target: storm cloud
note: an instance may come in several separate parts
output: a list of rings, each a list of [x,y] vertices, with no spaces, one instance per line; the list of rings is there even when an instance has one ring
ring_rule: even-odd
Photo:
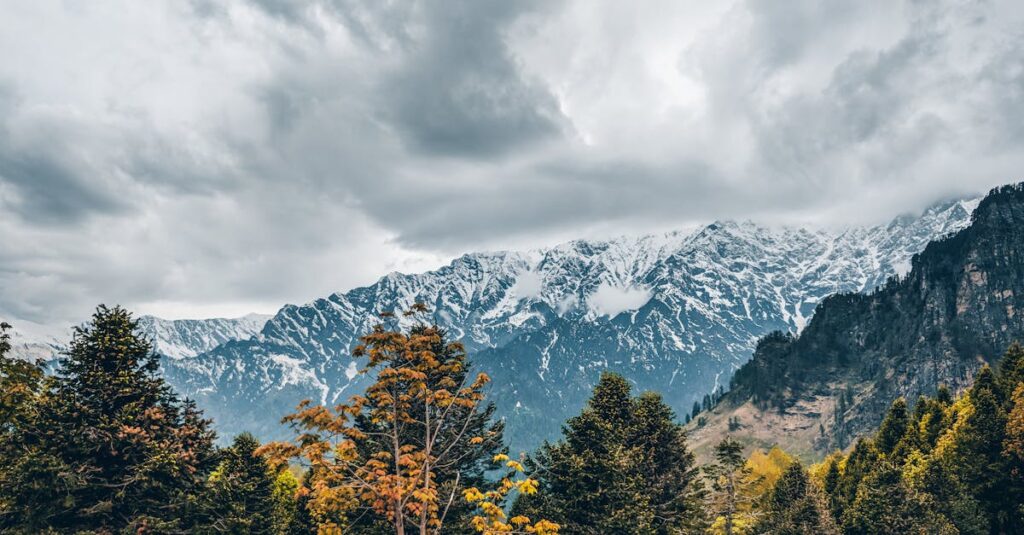
[[[17,0],[6,5],[0,32],[0,317],[50,324],[80,320],[98,302],[121,302],[138,310],[182,318],[266,311],[372,281],[388,271],[428,269],[464,251],[538,246],[566,239],[663,230],[726,217],[833,224],[878,221],[934,202],[1022,178],[1024,153],[1024,9],[1014,2],[612,2],[487,1],[419,2],[248,0],[175,2]]]

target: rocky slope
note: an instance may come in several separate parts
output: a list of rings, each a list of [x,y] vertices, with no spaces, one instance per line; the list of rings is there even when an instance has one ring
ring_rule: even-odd
[[[874,428],[889,402],[901,395],[912,401],[920,394],[933,394],[941,383],[963,390],[983,363],[996,361],[1013,341],[1024,338],[1024,184],[996,189],[979,203],[970,226],[953,235],[933,242],[912,260],[912,270],[870,294],[842,293],[825,299],[806,328],[798,336],[776,333],[761,339],[752,360],[736,372],[731,390],[709,414],[702,415],[703,425],[695,425],[690,439],[705,450],[727,430],[749,442],[764,445],[779,442],[806,457],[817,457],[833,448],[847,446],[853,439]]]
[[[776,329],[795,331],[803,327],[820,300],[833,292],[869,290],[906,269],[913,254],[919,252],[929,240],[963,228],[975,203],[966,201],[937,205],[918,217],[901,217],[886,225],[837,231],[793,228],[768,228],[749,222],[717,222],[693,232],[623,238],[606,241],[576,241],[540,251],[469,254],[436,271],[410,275],[392,273],[374,284],[297,306],[284,306],[255,337],[226,343],[190,359],[168,359],[165,374],[176,387],[193,397],[215,418],[223,435],[248,430],[270,438],[282,433],[275,421],[303,398],[333,404],[364,387],[349,352],[358,335],[374,324],[378,310],[404,309],[418,300],[429,305],[435,321],[468,346],[476,367],[494,378],[491,396],[506,419],[513,449],[529,448],[556,434],[562,420],[580,409],[601,369],[619,370],[643,389],[660,390],[678,411],[687,411],[694,400],[727,381],[734,370],[748,359],[758,337]]]

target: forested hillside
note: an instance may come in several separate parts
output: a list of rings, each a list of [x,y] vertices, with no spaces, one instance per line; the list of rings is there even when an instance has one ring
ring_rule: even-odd
[[[807,327],[797,335],[778,332],[760,339],[753,359],[736,372],[729,391],[714,409],[698,417],[692,437],[700,444],[710,444],[718,433],[729,430],[742,439],[761,444],[783,443],[812,459],[836,447],[842,448],[877,425],[885,408],[897,396],[912,400],[921,394],[934,395],[942,384],[958,392],[969,386],[984,363],[996,363],[1007,346],[1024,336],[1024,185],[1018,184],[995,189],[977,205],[970,227],[928,245],[922,253],[914,257],[909,274],[891,279],[880,289],[870,294],[843,293],[828,298],[819,306]]]

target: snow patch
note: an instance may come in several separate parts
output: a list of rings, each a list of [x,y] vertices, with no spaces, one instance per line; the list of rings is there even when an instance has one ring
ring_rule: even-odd
[[[347,367],[344,373],[349,380],[352,380],[358,373],[358,368],[355,362],[351,361]]]
[[[614,317],[623,312],[638,309],[645,305],[654,294],[650,289],[635,286],[619,287],[603,282],[591,296],[588,300],[590,310],[598,316],[605,315],[609,317]]]

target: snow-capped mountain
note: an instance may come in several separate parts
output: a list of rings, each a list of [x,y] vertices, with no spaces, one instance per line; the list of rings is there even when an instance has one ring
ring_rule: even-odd
[[[250,314],[239,318],[224,318],[168,320],[148,315],[139,317],[139,327],[144,335],[151,340],[156,352],[170,359],[185,359],[210,350],[227,341],[250,338],[259,332],[271,316],[263,314]],[[12,321],[13,326],[11,334],[12,355],[19,358],[48,361],[57,357],[70,341],[72,334],[72,328],[54,328],[24,321]]]
[[[139,326],[148,337],[154,341],[154,350],[161,354],[172,359],[192,358],[201,353],[207,352],[228,341],[246,339],[258,334],[272,315],[253,313],[237,318],[186,319],[168,320],[146,315],[139,318]]]
[[[909,267],[911,259],[928,241],[967,226],[976,200],[938,204],[916,217],[902,216],[885,225],[832,230],[763,226],[750,222],[716,222],[692,232],[620,238],[606,241],[574,241],[544,250],[466,254],[437,271],[410,275],[391,273],[372,285],[332,295],[301,306],[286,305],[251,339],[228,342],[188,360],[169,360],[164,370],[170,382],[200,403],[215,420],[224,436],[247,430],[269,438],[283,435],[275,420],[306,398],[333,404],[362,389],[366,378],[356,374],[359,364],[348,355],[359,335],[376,323],[378,311],[405,309],[419,300],[431,308],[434,321],[467,346],[476,369],[487,372],[493,379],[490,398],[498,404],[513,449],[530,448],[555,435],[565,418],[579,411],[602,369],[620,371],[640,388],[658,391],[681,414],[706,393],[727,382],[733,370],[749,359],[757,338],[773,330],[799,330],[823,297],[836,292],[870,290]]]

